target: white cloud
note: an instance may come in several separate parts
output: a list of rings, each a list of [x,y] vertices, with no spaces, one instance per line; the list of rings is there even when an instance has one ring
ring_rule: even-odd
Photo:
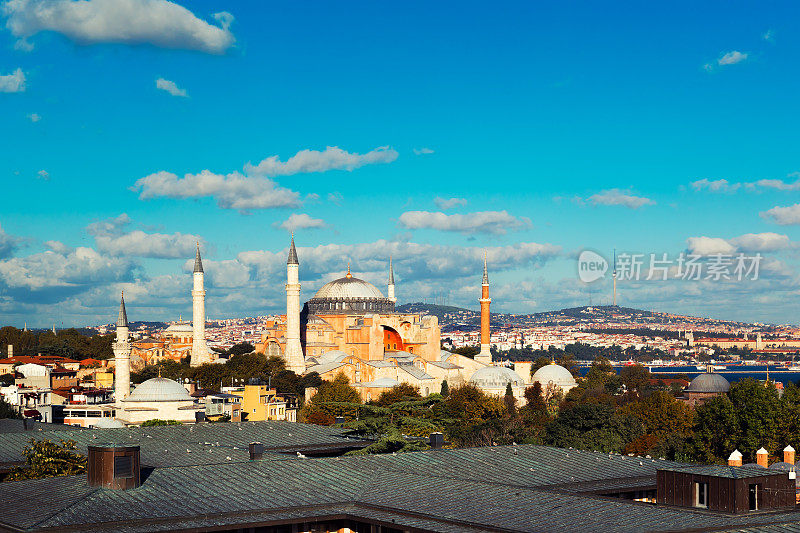
[[[37,173],[37,177],[40,179],[47,180],[51,179],[49,173],[45,170],[39,170]]]
[[[698,237],[691,237],[687,239],[687,248],[690,253],[701,255],[744,253],[773,252],[795,247],[788,236],[769,232],[762,233],[751,233],[728,239],[702,236]]]
[[[19,238],[12,236],[5,232],[2,228],[0,225],[0,260],[11,256],[17,248],[20,240]]]
[[[177,86],[175,82],[161,78],[156,79],[156,87],[159,89],[167,92],[173,96],[183,97],[187,97],[187,93],[185,89],[181,89]]]
[[[273,227],[284,229],[291,232],[300,229],[326,228],[327,224],[321,219],[317,219],[313,218],[307,214],[301,213],[293,213],[284,222],[273,224]]]
[[[429,155],[435,153],[434,150],[426,147],[424,147],[419,149],[415,148],[414,147],[413,151],[415,155]]]
[[[98,250],[112,256],[122,256],[160,258],[194,257],[196,242],[204,242],[196,235],[177,233],[171,234],[149,233],[139,230],[127,231],[127,226],[131,223],[130,219],[125,213],[115,218],[93,223],[87,226],[87,232],[94,237]]]
[[[26,88],[25,84],[26,78],[24,72],[18,67],[13,73],[6,75],[0,75],[0,92],[13,93],[24,92]]]
[[[342,194],[338,192],[330,192],[327,197],[328,201],[329,201],[337,205],[340,205],[344,198]]]
[[[760,213],[761,218],[770,219],[778,225],[800,225],[800,204],[795,204],[790,206],[784,207],[777,206],[766,211]]]
[[[0,262],[0,286],[5,286],[10,292],[23,291],[41,291],[47,289],[61,289],[58,291],[49,291],[48,299],[57,298],[61,295],[76,293],[101,283],[130,279],[133,267],[132,263],[127,259],[106,257],[91,248],[79,247],[66,254],[49,251],[25,257],[16,257]]]
[[[705,178],[695,181],[690,184],[691,188],[698,191],[702,190],[706,190],[717,193],[724,192],[733,192],[739,189],[743,185],[740,183],[730,183],[727,179],[709,180]]]
[[[223,11],[213,14],[214,19],[218,21],[223,29],[223,30],[227,31],[230,27],[235,19],[235,18],[232,14],[228,12]]]
[[[270,177],[291,175],[300,173],[323,172],[336,169],[350,171],[368,164],[387,163],[396,160],[398,153],[387,147],[381,147],[364,154],[351,153],[336,147],[327,147],[325,151],[303,150],[283,162],[276,156],[267,157],[257,165],[246,164],[244,173],[217,174],[205,169],[197,174],[186,174],[183,178],[166,171],[160,171],[137,180],[132,189],[140,192],[140,199],[144,200],[158,197],[187,198],[214,197],[219,207],[244,212],[254,209],[263,209],[281,207],[298,207],[301,203],[299,193],[279,186]],[[338,193],[330,193],[328,199],[336,203],[342,198]]]
[[[687,248],[690,253],[699,255],[726,254],[730,254],[736,252],[736,247],[731,244],[726,240],[721,238],[714,238],[702,236],[700,237],[691,237],[687,239]]]
[[[143,200],[160,197],[179,198],[189,198],[212,197],[216,198],[218,206],[225,209],[234,209],[244,212],[253,209],[262,209],[282,207],[296,207],[300,206],[299,193],[279,186],[273,181],[267,178],[251,178],[235,172],[226,175],[216,174],[208,170],[204,170],[197,174],[187,174],[182,178],[165,171],[161,171],[137,180],[133,189],[141,191],[139,198]]]
[[[623,206],[629,208],[636,209],[646,205],[654,205],[656,202],[648,198],[636,196],[629,191],[618,189],[609,189],[589,197],[588,201],[595,205],[618,206]]]
[[[65,255],[73,252],[74,248],[70,247],[59,241],[50,240],[43,243],[49,249],[58,254]]]
[[[504,234],[508,231],[526,228],[531,226],[530,221],[523,217],[518,218],[511,215],[505,211],[489,211],[466,214],[458,214],[448,215],[442,212],[412,211],[404,212],[399,218],[400,225],[409,229],[431,229],[469,234],[476,233]]]
[[[763,179],[755,182],[754,185],[760,187],[784,191],[789,191],[800,190],[800,179],[790,183],[784,182],[786,181],[775,179]],[[796,177],[797,173],[793,173],[789,175]]]
[[[555,245],[524,242],[509,246],[499,246],[484,248],[449,245],[436,245],[397,241],[379,240],[374,242],[357,244],[328,244],[311,247],[298,246],[297,251],[300,263],[301,276],[312,295],[322,283],[343,275],[349,261],[354,272],[368,280],[373,280],[377,286],[385,285],[389,256],[393,258],[395,274],[405,281],[441,281],[445,283],[453,283],[465,278],[473,278],[479,282],[484,250],[487,254],[491,273],[521,268],[530,268],[554,258],[562,253],[561,247]],[[285,279],[285,266],[288,249],[275,252],[261,250],[242,252],[237,255],[237,260],[252,269],[251,277],[269,279]]]
[[[739,251],[746,252],[772,252],[787,249],[793,246],[788,236],[771,232],[757,233],[748,233],[730,240],[735,245]]]
[[[773,30],[769,29],[763,34],[762,35],[762,39],[769,42],[774,42],[774,34]]]
[[[41,116],[39,114],[35,113],[32,113],[27,115],[30,121],[35,123],[41,120]]]
[[[364,154],[351,153],[336,147],[329,146],[323,151],[303,149],[283,163],[277,155],[268,157],[256,165],[247,164],[244,169],[248,175],[256,175],[270,177],[292,175],[301,173],[324,172],[331,170],[344,170],[351,171],[366,165],[381,163],[390,163],[397,159],[398,152],[387,146],[377,148]]]
[[[460,206],[466,206],[468,202],[465,198],[459,198],[455,197],[449,198],[442,198],[437,196],[434,200],[434,202],[440,209],[445,210],[451,209]]]
[[[223,27],[218,27],[200,19],[187,9],[175,3],[164,0],[9,0],[1,7],[7,18],[6,25],[13,35],[19,38],[22,48],[31,46],[26,39],[42,31],[55,31],[81,44],[112,43],[135,44],[145,43],[164,48],[196,50],[220,55],[233,45],[235,39],[228,27],[233,16],[214,15]]]
[[[721,66],[730,65],[736,64],[746,60],[748,58],[748,54],[737,51],[732,51],[726,53],[718,59],[717,64]]]

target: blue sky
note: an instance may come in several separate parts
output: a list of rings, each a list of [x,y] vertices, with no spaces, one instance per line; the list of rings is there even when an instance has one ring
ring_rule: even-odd
[[[0,6],[0,172],[5,198],[0,205],[0,324],[75,325],[108,321],[120,289],[126,288],[132,319],[173,319],[190,312],[188,264],[195,241],[200,238],[207,261],[209,317],[230,317],[282,311],[287,228],[296,229],[305,298],[352,263],[354,271],[383,289],[389,253],[394,256],[400,302],[446,297],[449,303],[477,307],[481,256],[488,249],[495,311],[534,312],[609,301],[609,278],[588,285],[578,280],[575,255],[584,248],[633,253],[763,254],[759,280],[650,280],[620,283],[620,305],[722,318],[797,324],[797,249],[800,202],[797,120],[800,94],[798,7],[795,3],[520,3],[437,2],[367,3],[211,2],[173,3],[162,0],[10,0]]]

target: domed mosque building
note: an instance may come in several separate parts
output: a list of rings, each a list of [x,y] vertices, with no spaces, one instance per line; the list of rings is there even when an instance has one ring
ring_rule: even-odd
[[[730,383],[721,375],[713,372],[712,366],[708,364],[708,370],[694,378],[689,385],[684,391],[683,401],[691,406],[695,406],[704,402],[711,398],[725,394],[730,390]]]
[[[283,357],[288,368],[299,374],[317,372],[323,379],[331,380],[340,372],[344,373],[366,401],[376,398],[382,392],[400,383],[407,383],[418,388],[423,395],[440,392],[443,380],[453,387],[467,382],[474,372],[485,367],[491,360],[473,359],[441,350],[441,332],[437,317],[412,313],[400,313],[395,310],[396,299],[393,266],[390,258],[386,296],[373,284],[353,275],[348,265],[345,275],[324,285],[301,308],[300,303],[299,261],[293,236],[287,259],[287,314],[268,321],[260,343],[256,347],[257,352]]]
[[[540,384],[544,396],[548,397],[556,392],[566,393],[578,385],[570,371],[552,361],[550,364],[540,367],[533,375],[532,382]]]
[[[192,423],[196,421],[196,412],[205,410],[204,406],[198,404],[181,383],[160,376],[147,380],[131,389],[130,377],[132,348],[130,338],[126,308],[123,294],[120,303],[120,308],[117,322],[115,343],[113,344],[114,360],[114,399],[116,406],[115,418],[106,420],[99,427],[115,427],[139,424],[152,419],[173,420],[184,423]]]

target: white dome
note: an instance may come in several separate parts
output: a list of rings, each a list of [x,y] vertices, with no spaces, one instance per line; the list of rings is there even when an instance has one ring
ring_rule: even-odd
[[[115,418],[101,418],[91,427],[98,429],[123,428],[125,427],[125,424],[119,420]]]
[[[178,401],[193,401],[187,390],[178,382],[162,377],[157,377],[148,380],[137,386],[131,394],[123,402],[155,402]]]
[[[363,280],[353,277],[343,277],[330,282],[326,284],[318,290],[314,297],[315,298],[347,299],[348,298],[384,298],[383,294],[372,284]]]
[[[516,372],[506,367],[500,366],[488,366],[477,371],[471,376],[469,381],[477,386],[481,388],[505,388],[510,382],[512,386],[525,386],[525,381]]]
[[[165,332],[174,333],[193,333],[193,328],[191,323],[185,322],[179,322],[179,323],[171,325],[165,329]]]
[[[539,382],[544,389],[550,382],[562,388],[570,388],[576,386],[576,382],[571,373],[565,368],[554,363],[551,363],[540,368],[534,373],[532,381],[535,382]]]

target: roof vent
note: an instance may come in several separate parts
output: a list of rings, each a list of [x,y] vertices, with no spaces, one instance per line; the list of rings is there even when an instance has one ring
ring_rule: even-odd
[[[108,445],[89,445],[88,450],[88,465],[87,472],[89,485],[116,490],[126,490],[141,486],[140,459],[140,446]]]
[[[249,448],[250,460],[258,460],[262,459],[264,451],[264,445],[258,442],[254,442],[249,444]]]
[[[441,449],[444,444],[444,437],[442,433],[438,432],[434,432],[429,435],[429,446],[433,449]]]

